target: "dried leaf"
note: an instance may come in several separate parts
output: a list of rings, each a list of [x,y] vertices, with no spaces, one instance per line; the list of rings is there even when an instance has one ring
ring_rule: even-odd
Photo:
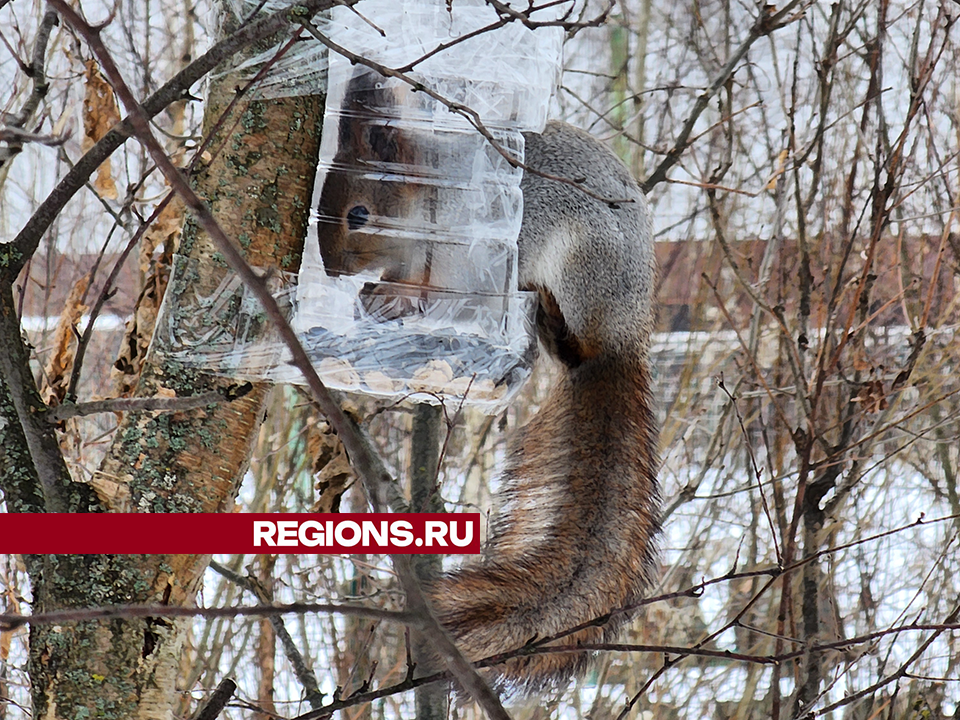
[[[776,169],[765,185],[765,190],[775,190],[778,179],[782,175],[786,168],[786,162],[789,155],[788,150],[784,149],[779,154],[777,160],[777,165]]]
[[[864,383],[858,393],[857,397],[857,401],[863,403],[864,411],[870,413],[880,412],[888,407],[888,405],[884,391],[882,381],[876,379]]]
[[[179,196],[175,196],[163,209],[141,238],[139,252],[139,269],[142,277],[146,278],[153,272],[157,263],[169,267],[169,259],[176,250],[178,245],[184,216],[184,205]],[[163,252],[159,258],[154,257],[158,247],[163,247]]]
[[[168,142],[168,153],[174,164],[181,168],[185,167],[187,160],[187,147],[185,142],[180,139],[187,135],[186,112],[188,100],[179,100],[170,104],[166,109],[166,113],[170,121],[170,125],[168,130],[170,138]]]
[[[875,370],[875,369],[871,361],[866,356],[861,347],[855,353],[852,360],[851,365],[853,369],[859,372],[867,372]]]
[[[75,328],[88,308],[81,301],[89,285],[89,275],[84,275],[73,286],[67,298],[55,331],[52,351],[45,367],[41,388],[41,396],[47,405],[59,405],[65,397],[76,350],[76,337]]]
[[[0,662],[8,662],[9,656],[14,631],[2,631],[0,634]],[[7,601],[5,605],[4,611],[13,614],[20,614],[20,607],[16,592],[11,588],[9,588],[5,594]]]
[[[314,468],[318,498],[313,508],[313,512],[339,512],[341,497],[354,481],[355,476],[341,441],[326,422],[321,422],[311,426],[308,435],[308,450],[314,458]]]
[[[138,381],[143,363],[156,321],[160,305],[168,283],[172,256],[179,238],[183,214],[183,203],[176,199],[167,206],[141,240],[140,269],[144,277],[143,288],[137,300],[133,315],[126,325],[123,341],[111,374],[114,387],[114,394],[118,397],[130,397]],[[164,250],[159,257],[154,258],[154,250],[162,244]]]
[[[111,478],[100,472],[96,472],[91,479],[87,482],[94,491],[105,508],[112,512],[130,512],[132,508],[132,498],[129,488],[129,481],[133,479],[131,475],[119,480]]]
[[[72,135],[73,129],[73,119],[72,106],[69,111],[63,112],[53,125],[51,134],[55,136],[60,137],[68,135]]]
[[[106,134],[121,118],[113,89],[100,72],[96,62],[92,59],[85,63],[86,70],[85,75],[86,84],[83,111],[84,136],[82,146],[84,153],[88,150]],[[115,182],[112,177],[110,162],[108,158],[99,166],[94,184],[97,191],[105,198],[116,199],[118,194]]]

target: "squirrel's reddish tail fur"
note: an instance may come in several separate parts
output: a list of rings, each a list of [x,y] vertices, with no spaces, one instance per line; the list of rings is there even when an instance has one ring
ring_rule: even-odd
[[[436,614],[468,658],[474,660],[519,648],[535,638],[546,638],[638,601],[651,580],[655,564],[655,539],[659,526],[655,419],[651,407],[648,369],[644,357],[617,358],[602,355],[566,369],[539,412],[516,436],[498,495],[500,504],[482,558],[438,579],[429,591]],[[589,656],[584,652],[537,654],[511,660],[497,668],[500,683],[529,691],[566,680],[584,668]],[[563,645],[611,641],[627,616],[619,613],[604,626],[587,628],[556,642]]]

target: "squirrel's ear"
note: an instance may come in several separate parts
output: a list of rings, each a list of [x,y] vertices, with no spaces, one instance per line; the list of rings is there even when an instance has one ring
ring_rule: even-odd
[[[367,148],[371,157],[379,162],[392,163],[400,163],[405,161],[404,144],[403,134],[398,128],[378,123],[372,123],[367,127],[366,140]]]
[[[340,123],[338,155],[376,163],[413,165],[417,162],[414,138],[402,129],[401,110],[403,88],[397,86],[396,81],[392,81],[367,68],[357,68],[345,92]]]

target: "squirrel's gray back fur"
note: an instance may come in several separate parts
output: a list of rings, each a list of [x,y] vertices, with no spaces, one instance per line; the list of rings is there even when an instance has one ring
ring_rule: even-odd
[[[520,286],[550,287],[570,331],[586,344],[602,344],[606,351],[645,352],[652,323],[652,307],[656,270],[650,213],[646,199],[626,167],[610,150],[584,131],[563,122],[550,121],[542,134],[525,133],[525,165],[547,175],[569,179],[609,202],[604,202],[571,185],[526,172],[521,183],[524,204],[523,220],[518,241]]]
[[[534,171],[579,181],[601,200],[571,185],[526,172],[523,179],[524,215],[519,242],[521,287],[539,292],[538,326],[546,349],[561,361],[560,377],[539,412],[513,439],[497,496],[497,507],[482,557],[440,578],[429,591],[438,616],[470,660],[520,648],[534,638],[547,638],[638,602],[651,581],[655,566],[659,508],[655,419],[652,410],[647,352],[652,320],[652,295],[656,273],[649,212],[645,199],[624,165],[595,139],[567,124],[552,122],[542,135],[526,134],[526,165]],[[583,669],[589,656],[584,652],[527,655],[497,666],[497,678],[502,685],[529,691],[560,683]],[[584,629],[551,644],[572,645],[613,640],[630,613],[620,613],[603,626]]]

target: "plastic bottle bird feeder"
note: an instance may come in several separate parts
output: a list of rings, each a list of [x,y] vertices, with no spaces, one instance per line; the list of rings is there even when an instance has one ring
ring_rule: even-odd
[[[332,387],[395,399],[413,396],[417,402],[456,399],[492,412],[502,409],[529,375],[536,348],[534,327],[535,297],[517,289],[517,241],[522,216],[521,171],[506,159],[523,160],[523,130],[541,131],[558,74],[562,32],[554,28],[532,31],[515,22],[457,43],[458,39],[495,22],[498,15],[481,0],[455,1],[449,9],[446,0],[362,0],[355,9],[335,8],[324,29],[335,43],[385,68],[404,67],[442,45],[453,45],[417,64],[406,77],[434,91],[441,99],[331,52],[326,106],[313,207],[318,211],[307,238],[299,278],[276,278],[277,294],[289,306],[293,325],[323,381]],[[243,296],[231,332],[195,342],[187,361],[204,356],[206,366],[235,375],[287,382],[303,382],[249,297]],[[475,110],[495,141],[489,143],[464,116],[450,111],[451,102]],[[244,294],[226,273],[222,291]],[[213,309],[219,295],[208,292],[204,299]]]

